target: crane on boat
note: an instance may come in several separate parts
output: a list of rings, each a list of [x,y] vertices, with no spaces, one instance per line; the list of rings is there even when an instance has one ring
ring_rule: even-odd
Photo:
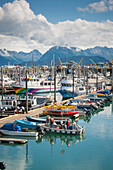
[[[63,67],[62,63],[60,59],[60,57],[58,57],[59,61],[60,61],[61,69],[63,69]]]
[[[92,59],[90,59],[93,63],[95,65],[95,69],[96,67],[98,70],[97,65]]]
[[[78,64],[78,68],[79,67],[83,59],[83,56]]]

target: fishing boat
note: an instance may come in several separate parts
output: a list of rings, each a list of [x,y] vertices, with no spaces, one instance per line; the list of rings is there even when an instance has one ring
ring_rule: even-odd
[[[64,124],[64,126],[62,126],[62,128],[59,126],[51,127],[44,125],[40,125],[36,126],[39,127],[36,129],[40,129],[40,130],[45,132],[46,133],[62,134],[71,135],[80,135],[84,133],[85,131],[85,127],[83,127],[79,126],[76,122],[76,125],[69,125],[71,126],[67,129]]]
[[[112,89],[104,89],[106,90],[101,90],[97,91],[97,93],[102,94],[104,94],[109,95],[111,90]]]
[[[63,96],[63,98],[67,99],[65,98],[72,98],[73,96],[73,80],[72,79],[68,80],[70,79],[65,79],[64,81],[64,78],[61,82],[61,86],[60,90],[57,91]],[[76,80],[74,83],[74,97],[78,96],[79,95],[86,94],[86,90],[85,86],[82,86],[82,84],[77,82]]]
[[[26,95],[22,94],[22,95],[18,97],[19,96],[14,95],[4,96],[4,98],[5,99],[1,100],[1,103],[0,112],[5,112],[9,111],[11,112],[12,110],[13,114],[15,112],[16,114],[17,109],[16,111],[17,107],[19,109],[19,113],[24,113],[26,106]],[[44,106],[49,103],[50,105],[51,101],[51,96],[38,96],[34,94],[28,93],[28,110],[31,110]]]
[[[105,83],[105,87],[107,91],[108,89],[110,91],[112,88],[112,81],[109,82],[109,81]]]
[[[70,101],[69,105],[72,105],[77,107],[77,109],[83,110],[84,109],[91,110],[92,109],[96,109],[94,110],[98,109],[98,106],[94,103],[89,103],[86,98],[82,99],[84,98],[80,99],[69,99],[69,103]],[[89,99],[89,98],[88,97],[88,99]]]
[[[112,95],[105,94],[94,92],[91,93],[87,96],[92,97],[99,98],[103,100],[103,101],[107,101],[110,102],[112,98]]]
[[[44,94],[49,94],[51,91],[51,93],[54,92],[54,82],[53,80],[45,79],[34,77],[31,77],[27,78],[27,88],[28,93],[35,93],[39,95],[42,94],[46,93]],[[18,94],[25,94],[26,92],[26,79],[24,78],[23,78],[20,84],[12,84],[12,86],[14,89],[17,95]],[[58,83],[57,81],[56,86],[56,90],[57,92],[60,88],[59,84]]]
[[[5,110],[13,110],[17,108],[17,101],[18,97],[15,95],[7,95],[9,96],[4,96],[4,98],[5,99],[1,100],[1,108],[3,108],[4,109],[5,107]],[[1,109],[1,110],[2,110],[3,109]]]
[[[90,99],[90,102],[91,100],[94,104],[95,103],[99,102],[105,104],[105,99],[103,98],[97,97],[97,96],[93,94],[89,94],[88,96],[83,97],[83,99]]]
[[[29,110],[33,109],[31,110],[41,107],[46,105],[44,104],[51,103],[51,96],[50,95],[48,96],[38,96],[34,94],[30,93],[28,93],[28,104]],[[18,100],[18,105],[19,107],[23,106],[26,107],[26,95],[24,94],[22,94]]]
[[[46,123],[46,117],[38,117],[26,116],[27,120],[29,121],[41,123]],[[58,124],[62,123],[60,122],[63,121],[61,122],[65,123],[67,119],[67,117],[54,117],[54,122]]]
[[[70,99],[63,104],[66,104],[66,107],[68,105],[69,106],[73,106],[75,111],[77,111],[80,117],[81,116],[91,115],[91,111],[90,113],[91,107],[89,108],[85,107],[82,109],[79,108],[81,107],[77,107],[78,103],[74,101],[76,100],[74,99]],[[75,114],[75,116],[76,116],[76,115]]]
[[[0,86],[6,87],[10,86],[14,83],[15,83],[17,82],[11,79],[6,75],[3,75],[3,79],[0,78]]]
[[[0,132],[5,135],[16,136],[28,136],[26,137],[30,136],[28,137],[34,137],[38,136],[38,132],[26,132],[22,131],[20,126],[15,125],[15,123],[6,123],[0,128]]]

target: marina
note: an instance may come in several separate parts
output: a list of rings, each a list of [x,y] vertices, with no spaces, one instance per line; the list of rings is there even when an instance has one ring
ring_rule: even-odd
[[[26,77],[19,80],[23,80],[23,84],[18,82],[14,85],[13,83],[12,87],[16,87],[15,94],[8,95],[4,94],[2,89],[1,100],[0,114],[1,112],[0,125],[1,138],[0,148],[2,145],[2,155],[4,150],[7,145],[7,151],[11,149],[11,146],[18,149],[14,151],[19,153],[19,157],[21,157],[22,152],[18,150],[19,142],[25,144],[21,147],[24,154],[24,169],[36,169],[37,163],[37,159],[35,158],[38,152],[39,169],[46,169],[42,162],[46,159],[45,163],[48,165],[48,170],[53,168],[53,162],[55,165],[55,169],[59,169],[59,166],[56,165],[58,160],[62,169],[69,168],[69,164],[71,166],[70,169],[82,169],[85,163],[85,157],[90,157],[90,151],[94,152],[93,148],[98,148],[98,142],[103,143],[103,138],[106,140],[106,133],[104,137],[100,138],[102,130],[109,127],[105,127],[103,122],[108,121],[106,113],[109,115],[110,120],[112,120],[112,93],[111,89],[106,86],[104,75],[102,80],[98,80],[98,82],[95,78],[93,82],[90,76],[87,83],[87,74],[83,74],[83,71],[81,67],[81,77],[75,78],[77,74],[73,74],[72,78],[70,74],[67,76],[67,80],[63,81],[59,75],[55,74],[52,82],[48,76],[44,77],[42,85],[42,78],[30,78],[28,74],[28,70],[26,68]],[[7,169],[16,169],[16,166],[12,167],[10,163],[11,159],[7,157],[3,156],[0,159],[7,164]],[[84,169],[93,169],[92,165],[87,162]],[[15,157],[15,162],[19,167],[22,161],[20,158],[19,163],[18,162]],[[111,124],[108,131],[112,131],[112,126]],[[44,87],[42,92],[39,87]],[[49,165],[52,159],[53,161],[52,165]],[[49,89],[47,90],[46,88],[44,92],[45,85]],[[94,162],[98,160],[95,158],[93,157]],[[70,81],[67,81],[69,77],[70,77]],[[88,85],[90,81],[92,85]],[[32,164],[31,161],[30,157],[32,157]],[[101,165],[101,159],[99,158],[100,163]],[[110,140],[108,135],[108,142]],[[97,167],[98,167],[98,162],[96,163]],[[60,92],[63,88],[64,91]],[[58,83],[57,87],[55,85]],[[83,163],[80,161],[83,160]],[[87,153],[86,148],[88,151]]]
[[[65,0],[59,0],[55,1],[49,0],[31,0],[1,0],[0,3],[0,170],[91,170],[113,170],[113,16],[113,0],[91,0],[81,1],[75,0],[71,1]]]
[[[73,170],[77,168],[78,169],[98,169],[99,166],[101,170],[102,169],[112,169],[113,165],[112,159],[113,147],[112,149],[113,133],[113,117],[112,104],[109,105],[111,106],[104,107],[104,110],[94,114],[88,122],[88,118],[86,119],[82,119],[78,120],[80,125],[86,126],[86,130],[84,135],[79,137],[79,136],[54,135],[48,135],[40,137],[37,138],[39,139],[31,140],[33,139],[28,140],[28,144],[22,146],[14,145],[5,145],[5,143],[1,145],[0,146],[1,153],[0,156],[0,160],[8,164],[6,169],[16,169],[17,165],[19,169],[36,169],[38,165],[39,170],[40,169],[53,169],[53,167],[57,167],[54,169],[68,169],[68,168]],[[107,160],[106,157],[110,157]],[[11,163],[13,160],[13,164]]]

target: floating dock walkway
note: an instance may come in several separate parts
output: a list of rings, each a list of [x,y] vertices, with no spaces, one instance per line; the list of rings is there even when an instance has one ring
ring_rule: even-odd
[[[24,144],[28,142],[28,140],[26,139],[20,139],[6,138],[0,138],[0,143],[8,143],[15,144],[13,143]]]

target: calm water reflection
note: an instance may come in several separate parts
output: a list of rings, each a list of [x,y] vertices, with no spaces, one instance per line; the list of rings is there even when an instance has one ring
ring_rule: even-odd
[[[48,135],[40,137],[37,139],[29,139],[28,144],[22,145],[6,144],[8,145],[0,144],[0,161],[4,161],[7,165],[7,170],[13,170],[11,169],[18,170],[27,170],[31,169],[33,170],[37,169],[42,170],[60,170],[58,169],[67,170],[76,170],[74,169],[81,170],[109,170],[113,169],[113,119],[112,105],[106,105],[104,109],[91,114],[93,115],[83,119],[79,119],[78,122],[81,126],[85,126],[86,128],[85,134],[81,137],[77,136],[54,135]]]

